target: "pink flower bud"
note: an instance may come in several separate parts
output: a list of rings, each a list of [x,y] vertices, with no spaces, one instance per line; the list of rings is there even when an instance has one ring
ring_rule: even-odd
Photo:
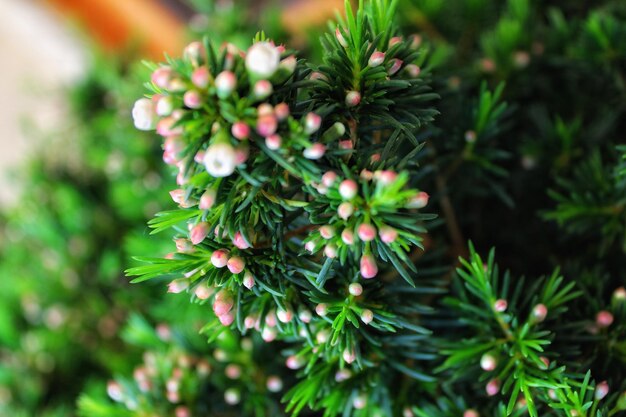
[[[270,327],[275,327],[277,324],[277,319],[274,311],[271,311],[266,315],[265,320],[265,324]]]
[[[215,203],[216,197],[217,192],[213,189],[209,189],[201,196],[199,204],[199,208],[202,210],[208,210],[212,208]]]
[[[336,258],[337,254],[337,249],[336,245],[332,244],[327,244],[324,249],[324,255],[329,258]]]
[[[385,53],[377,51],[371,55],[369,59],[368,64],[371,68],[377,67],[383,63],[385,59]]]
[[[311,241],[309,241],[305,243],[305,250],[312,253],[315,251],[315,246],[316,246],[315,242]]]
[[[178,406],[175,410],[175,417],[191,417],[191,414],[190,409],[184,406]]]
[[[374,258],[371,254],[366,254],[361,257],[360,264],[360,271],[363,278],[368,279],[374,278],[378,273],[378,268]]]
[[[195,288],[194,293],[197,298],[201,300],[205,300],[209,298],[212,294],[212,290],[206,285],[202,284]]]
[[[496,66],[495,62],[491,59],[487,58],[484,58],[480,60],[479,64],[482,71],[486,73],[492,73],[496,70]]]
[[[333,185],[337,178],[337,174],[335,172],[331,171],[326,171],[322,176],[321,183],[327,187],[329,187]]]
[[[366,325],[372,322],[374,317],[374,315],[372,311],[368,309],[364,309],[361,313],[360,317],[364,324],[366,324]]]
[[[190,253],[194,251],[193,245],[188,239],[182,238],[177,238],[179,239],[175,239],[175,244],[178,252],[181,253]]]
[[[207,237],[209,230],[209,225],[205,222],[201,222],[196,225],[191,229],[190,234],[190,239],[192,244],[196,245],[200,243]]]
[[[474,143],[476,140],[477,136],[474,130],[468,130],[467,132],[466,130],[464,137],[466,142],[469,143]]]
[[[292,55],[280,61],[279,67],[285,74],[289,75],[293,74],[295,70],[297,65],[297,61],[296,57]]]
[[[395,75],[401,68],[403,64],[403,61],[399,59],[393,59],[392,62],[392,64],[388,71],[388,74],[391,76]]]
[[[319,303],[315,308],[316,313],[320,316],[324,317],[327,313],[328,306],[324,303]]]
[[[266,327],[262,329],[261,335],[262,339],[266,342],[271,342],[275,340],[277,336],[277,332],[276,329],[270,327]]]
[[[202,99],[201,94],[196,91],[192,90],[188,90],[184,95],[183,101],[184,101],[185,106],[186,106],[192,109],[197,109],[201,107],[202,105]]]
[[[265,143],[268,149],[273,150],[279,150],[282,144],[282,138],[278,134],[274,134],[265,138]]]
[[[305,133],[309,134],[310,135],[318,131],[321,125],[322,120],[320,116],[314,113],[308,113],[305,118]]]
[[[481,368],[486,371],[492,371],[496,369],[497,365],[497,360],[492,354],[486,353],[481,357],[480,364]]]
[[[283,383],[280,377],[276,376],[269,376],[266,382],[266,384],[268,391],[275,393],[280,392],[283,388]]]
[[[346,95],[345,102],[348,107],[354,107],[359,105],[361,101],[361,94],[357,91],[349,91]]]
[[[245,163],[249,156],[249,148],[247,145],[243,145],[236,148],[235,149],[235,162],[236,166],[238,166],[244,163]]]
[[[166,117],[158,122],[156,126],[156,130],[159,135],[166,137],[178,135],[182,134],[183,131],[181,126],[174,127],[176,120],[172,117]],[[142,129],[145,130],[147,129]]]
[[[310,76],[310,80],[316,81],[314,80],[328,81],[328,79],[323,73],[319,72],[312,72]]]
[[[301,310],[298,314],[299,319],[304,323],[310,323],[312,319],[312,313],[308,310]]]
[[[255,317],[251,316],[247,316],[244,320],[244,327],[247,329],[252,329],[256,326],[257,322],[257,320]]]
[[[364,396],[366,395],[360,394],[354,398],[352,402],[353,407],[357,410],[361,410],[365,408],[367,405],[367,397]]]
[[[228,313],[223,315],[218,316],[218,318],[220,322],[223,326],[230,326],[234,321],[235,317],[232,311]]]
[[[357,283],[351,283],[349,286],[349,293],[354,296],[359,296],[362,294],[363,290],[363,288],[361,284]]]
[[[324,225],[319,228],[320,235],[325,239],[331,239],[335,234],[335,228],[329,225]]]
[[[494,306],[493,307],[496,312],[503,312],[507,309],[508,305],[508,303],[506,300],[502,299],[499,299],[494,302]]]
[[[283,323],[288,323],[292,321],[293,317],[293,313],[290,309],[285,310],[281,309],[278,309],[276,314],[279,321]]]
[[[173,92],[177,92],[179,93],[185,91],[187,86],[186,85],[182,80],[178,78],[174,78],[169,82],[168,89]]]
[[[488,396],[493,396],[497,395],[500,390],[500,383],[498,379],[491,379],[487,384],[485,389]]]
[[[347,245],[352,245],[354,242],[354,234],[351,230],[347,229],[344,229],[341,234],[341,238],[343,242]]]
[[[286,366],[290,369],[295,370],[300,368],[304,365],[304,361],[300,358],[298,356],[292,355],[287,358],[286,362]]]
[[[222,268],[226,266],[228,262],[229,257],[227,252],[224,250],[219,249],[213,252],[211,256],[211,263],[217,268]]]
[[[172,114],[173,108],[173,102],[171,96],[162,96],[157,100],[156,104],[155,111],[158,116],[168,116]]]
[[[366,181],[371,181],[374,177],[374,173],[366,169],[363,169],[360,174],[360,178]]]
[[[535,322],[540,322],[544,321],[547,315],[548,311],[547,307],[543,304],[538,304],[533,308],[532,313],[532,317]]]
[[[170,80],[172,76],[172,72],[171,68],[167,67],[159,67],[152,73],[151,80],[156,86],[162,89],[168,88]]]
[[[421,71],[420,67],[414,64],[410,64],[405,67],[405,70],[409,76],[409,77],[414,78],[418,78],[421,72]]]
[[[337,26],[335,34],[337,39],[339,43],[343,48],[347,48],[348,46],[348,44],[344,37],[342,33],[342,30],[338,27]]]
[[[315,160],[319,159],[323,157],[326,151],[326,147],[324,144],[320,143],[314,143],[303,151],[303,156],[308,159]]]
[[[347,380],[351,378],[352,374],[350,370],[344,368],[337,371],[335,375],[335,381],[339,383]]]
[[[220,98],[225,98],[231,95],[235,89],[237,85],[237,81],[236,77],[234,73],[230,71],[223,71],[216,77],[215,82],[217,93]]]
[[[599,383],[598,383],[595,390],[594,396],[596,400],[602,400],[609,392],[609,386],[607,382],[608,381],[603,381]]]
[[[250,245],[245,239],[242,233],[238,231],[239,232],[236,232],[233,238],[233,244],[238,248],[243,250],[251,247]]]
[[[217,316],[221,316],[226,314],[230,312],[233,307],[233,298],[228,295],[220,299],[216,299],[213,304],[213,310]]]
[[[472,409],[465,410],[463,417],[480,417],[478,412]]]
[[[379,230],[379,235],[382,242],[388,244],[392,243],[397,239],[398,235],[398,234],[397,230],[391,227],[385,226]]]
[[[114,381],[109,381],[107,384],[107,393],[111,399],[117,402],[121,402],[122,401],[124,397],[123,390],[120,384]]]
[[[210,73],[207,67],[202,66],[202,67],[197,68],[192,72],[191,79],[192,82],[197,88],[204,89],[208,86]]]
[[[268,103],[263,103],[258,106],[257,111],[257,115],[259,118],[263,116],[275,116],[275,114],[274,109],[272,105]]]
[[[225,369],[225,373],[226,377],[230,379],[235,380],[240,378],[242,373],[242,370],[240,366],[235,364],[228,364]]]
[[[596,323],[598,327],[602,328],[606,328],[610,326],[613,322],[614,318],[613,314],[608,311],[603,310],[603,311],[598,312],[596,316]]]
[[[270,81],[266,80],[260,80],[254,85],[254,89],[253,91],[254,95],[257,99],[262,100],[270,96],[273,91],[273,87]]]
[[[188,288],[190,283],[188,279],[180,278],[182,279],[178,279],[171,281],[168,285],[168,293],[172,293],[176,294],[180,293],[184,291]]]
[[[548,358],[544,356],[539,357],[539,359],[543,362],[544,366],[543,370],[544,369],[548,369],[550,365],[550,362]]]
[[[355,352],[347,349],[343,351],[342,356],[345,362],[349,364],[353,363],[356,359],[356,355]]]
[[[227,266],[229,270],[232,274],[238,274],[242,272],[245,267],[245,262],[241,257],[237,256],[233,256],[228,260],[227,265]]]
[[[376,228],[370,224],[368,224],[364,223],[359,226],[357,230],[358,235],[361,240],[367,242],[374,240],[376,236]]]
[[[383,170],[385,171],[376,171],[374,175],[380,184],[385,185],[389,185],[393,183],[397,178],[397,173],[393,171],[387,170]]]
[[[429,195],[427,193],[423,192],[419,192],[416,196],[412,197],[407,204],[407,208],[413,208],[420,209],[424,207],[428,204],[429,199]]]
[[[266,115],[258,117],[256,129],[259,134],[264,137],[267,137],[275,133],[277,129],[277,118],[273,115]]]
[[[358,185],[354,180],[348,179],[343,181],[342,181],[339,187],[339,192],[341,196],[344,200],[349,200],[353,199],[356,195],[358,191]]]
[[[253,275],[250,272],[246,271],[244,275],[243,281],[243,285],[248,289],[252,289],[254,287],[255,283],[255,279]]]
[[[283,102],[284,103],[280,103],[275,106],[274,111],[275,115],[279,121],[283,121],[287,119],[288,118],[290,114],[290,110],[288,105],[287,104]]]
[[[354,207],[352,203],[348,202],[344,202],[339,205],[337,212],[340,218],[347,220],[354,212]]]
[[[206,152],[203,150],[199,150],[194,157],[194,161],[199,164],[204,164],[204,160],[206,155]]]
[[[201,58],[204,53],[204,48],[201,42],[195,41],[187,45],[184,49],[183,53],[183,57],[188,60],[194,65],[198,65],[198,62]]]
[[[231,132],[234,137],[239,140],[244,140],[249,138],[250,132],[250,128],[246,123],[242,122],[235,122],[231,128]]]
[[[354,148],[354,144],[352,140],[348,139],[349,140],[345,140],[339,141],[339,148],[343,150],[351,150]]]

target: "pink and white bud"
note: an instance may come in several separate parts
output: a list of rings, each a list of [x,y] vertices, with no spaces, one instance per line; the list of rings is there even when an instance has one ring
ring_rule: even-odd
[[[270,327],[275,327],[277,324],[277,319],[276,315],[274,311],[271,311],[266,315],[265,320],[265,324]]]
[[[388,44],[390,48],[397,44],[398,44],[402,42],[402,37],[396,36],[397,37],[392,37],[389,42],[389,44]]]
[[[547,307],[543,304],[538,304],[533,308],[532,313],[532,317],[535,322],[540,322],[544,321],[547,316],[548,312],[548,311]]]
[[[229,326],[234,322],[235,318],[235,317],[232,311],[228,313],[223,315],[219,315],[218,318],[220,322],[223,326]]]
[[[231,95],[236,88],[237,84],[237,80],[235,74],[230,71],[224,71],[217,75],[215,80],[215,84],[217,91],[218,96],[223,99]]]
[[[342,356],[343,360],[347,363],[349,364],[353,363],[356,359],[356,353],[353,351],[347,349],[343,351]]]
[[[357,396],[353,398],[352,404],[355,409],[360,410],[364,409],[367,405],[367,398],[364,394],[360,394]]]
[[[250,248],[251,246],[246,240],[241,232],[237,231],[234,235],[233,239],[233,243],[238,249],[242,249],[242,250]]]
[[[326,171],[322,176],[321,183],[327,187],[331,187],[335,182],[337,178],[337,174],[333,171]]]
[[[265,143],[268,149],[275,151],[276,150],[280,149],[280,148],[282,144],[282,140],[281,136],[277,134],[273,134],[265,138]]]
[[[213,291],[207,285],[203,284],[199,285],[195,288],[194,293],[197,298],[201,300],[205,300],[209,298],[212,294]]]
[[[238,121],[240,122],[236,122],[232,125],[231,132],[234,137],[239,140],[244,140],[249,138],[250,134],[250,128],[246,123],[242,122]]]
[[[498,394],[500,390],[500,383],[498,379],[491,379],[487,384],[485,388],[486,392],[488,396],[494,396]]]
[[[479,61],[479,65],[482,71],[486,73],[492,73],[494,72],[496,68],[496,64],[495,63],[492,59],[488,58],[484,58]]]
[[[171,198],[173,202],[177,203],[179,205],[185,205],[186,201],[186,194],[185,190],[181,189],[176,189],[169,192]]]
[[[368,325],[368,324],[372,322],[374,317],[374,313],[370,310],[368,309],[364,309],[361,313],[360,317],[364,324]]]
[[[362,241],[367,242],[374,240],[376,237],[377,231],[376,233],[376,228],[370,224],[364,223],[358,226],[357,232],[359,237]]]
[[[360,272],[363,278],[368,279],[374,278],[378,273],[378,267],[374,258],[371,254],[366,254],[361,257],[360,264]]]
[[[194,251],[193,245],[188,239],[182,238],[177,238],[179,239],[175,239],[175,243],[177,251],[180,253],[190,253]]]
[[[283,102],[284,103],[280,103],[275,106],[274,111],[275,115],[279,121],[283,121],[287,119],[288,118],[290,114],[290,110],[288,105],[287,104]]]
[[[385,53],[377,51],[371,55],[369,59],[368,64],[371,68],[377,67],[384,63],[385,57]]]
[[[316,245],[314,241],[309,241],[305,243],[305,250],[309,251],[307,252],[313,253],[315,250]]]
[[[349,202],[344,202],[339,205],[339,206],[337,210],[339,217],[345,220],[346,220],[353,214],[355,209],[353,204]]]
[[[614,301],[619,302],[626,300],[626,288],[622,287],[619,287],[614,291],[612,296]]]
[[[466,142],[469,143],[473,143],[476,141],[477,137],[476,132],[472,130],[468,130],[467,132],[466,130],[464,137]]]
[[[513,61],[516,67],[520,69],[525,68],[530,62],[530,54],[526,51],[516,51],[513,56]]]
[[[209,224],[205,222],[201,222],[196,225],[191,229],[190,234],[190,239],[192,244],[196,245],[202,242],[207,236],[209,232]]]
[[[235,148],[229,144],[220,142],[219,143],[215,143],[208,147],[206,151],[204,161],[203,161],[208,173],[214,177],[227,177],[233,173],[237,165],[237,154]]]
[[[610,327],[614,320],[614,318],[613,314],[608,311],[604,310],[599,312],[598,312],[596,316],[596,325],[600,328],[605,328]]]
[[[140,130],[146,131],[153,130],[156,126],[156,117],[155,106],[151,99],[143,98],[136,101],[133,107],[132,111],[132,115],[134,122],[135,127]]]
[[[321,116],[311,112],[306,115],[305,120],[305,133],[310,135],[318,131],[321,125],[322,120]]]
[[[281,378],[277,376],[269,376],[266,382],[266,384],[268,391],[275,393],[280,392],[283,388],[283,382]]]
[[[210,75],[209,71],[207,67],[202,66],[202,67],[197,68],[192,72],[191,77],[191,81],[197,88],[204,89],[208,87]]]
[[[251,316],[247,316],[244,320],[244,327],[247,329],[252,329],[256,326],[258,321],[255,317]]]
[[[354,144],[352,140],[349,139],[345,140],[339,141],[339,148],[343,150],[351,150],[354,148]]]
[[[168,284],[168,293],[178,294],[186,290],[189,286],[190,282],[188,279],[182,278],[180,279],[176,279],[172,281]]]
[[[271,82],[267,80],[261,80],[256,82],[253,89],[253,93],[256,99],[262,100],[270,96],[273,92],[273,87]]]
[[[494,306],[493,307],[496,312],[503,312],[506,310],[508,306],[508,302],[504,299],[499,299],[494,302]]]
[[[322,158],[324,155],[326,151],[326,147],[324,144],[320,143],[314,143],[303,151],[303,156],[308,159],[312,160],[316,160]]]
[[[304,309],[298,313],[298,315],[299,319],[304,323],[310,323],[312,319],[312,315],[311,311]]]
[[[419,193],[410,199],[406,206],[407,208],[411,208],[420,209],[425,207],[428,203],[429,199],[429,195],[425,192],[419,192]]]
[[[333,259],[337,257],[337,246],[333,244],[327,244],[324,249],[324,255],[329,258]]]
[[[414,49],[415,49],[419,48],[422,43],[422,39],[421,35],[417,34],[414,34],[410,36],[409,39],[411,43],[411,48]]]
[[[169,85],[172,75],[172,71],[170,67],[159,67],[152,73],[151,78],[152,83],[158,87],[162,89],[167,89]]]
[[[204,48],[201,42],[195,41],[187,45],[184,49],[183,53],[183,57],[191,62],[195,66],[197,66],[204,53]]]
[[[544,366],[543,370],[544,369],[548,369],[550,365],[550,362],[548,358],[544,356],[540,356],[539,358],[542,362]]]
[[[212,307],[214,311],[217,316],[222,316],[228,313],[232,310],[234,302],[230,295],[225,295],[224,298],[218,299],[215,300]]]
[[[261,103],[257,108],[257,117],[268,116],[275,116],[274,108],[271,104],[267,103]]]
[[[199,164],[203,164],[203,163],[206,153],[204,150],[199,150],[194,157],[194,161]]]
[[[226,377],[230,379],[235,380],[240,378],[242,373],[242,370],[240,366],[236,364],[228,364],[225,369],[225,373]]]
[[[182,406],[178,406],[175,410],[175,417],[191,417],[191,412],[188,407]]]
[[[364,180],[367,181],[371,181],[374,177],[375,176],[373,172],[366,169],[363,169],[360,174],[359,177]]]
[[[350,295],[354,296],[358,296],[362,295],[363,291],[363,288],[361,284],[357,283],[351,283],[348,288]]]
[[[259,134],[264,137],[267,137],[276,133],[278,125],[276,117],[272,114],[273,115],[264,115],[259,117],[257,121],[256,129]]]
[[[412,78],[418,78],[421,72],[421,68],[418,66],[414,64],[410,64],[405,67],[405,69],[406,73]]]
[[[229,256],[227,251],[220,249],[215,251],[214,251],[212,255],[211,256],[211,262],[214,267],[218,268],[222,268],[226,266],[228,264]]]
[[[297,65],[297,61],[296,57],[292,55],[280,61],[279,68],[283,73],[289,76],[294,73],[295,70]]]
[[[246,55],[245,64],[247,69],[250,74],[256,77],[266,79],[270,78],[278,69],[280,62],[280,51],[273,43],[267,42],[257,42],[250,47]]]
[[[114,381],[109,381],[107,384],[107,393],[112,400],[118,402],[119,402],[123,401],[124,397],[123,390],[120,384]]]
[[[486,353],[481,357],[480,364],[481,368],[486,371],[492,371],[496,369],[497,365],[497,361],[495,357],[491,354],[490,353]]]
[[[348,107],[355,107],[359,105],[361,101],[361,94],[357,91],[349,91],[346,95],[345,102]]]
[[[328,81],[328,79],[323,73],[319,72],[312,72],[310,76],[310,80],[316,81],[314,80]]]
[[[202,97],[199,92],[193,90],[189,90],[184,94],[183,101],[185,105],[186,106],[191,109],[197,109],[201,107],[202,107]]]
[[[279,321],[283,323],[288,323],[292,321],[293,317],[293,313],[290,309],[284,310],[279,308],[276,313],[276,315]]]
[[[236,405],[240,402],[241,398],[241,396],[239,390],[235,388],[230,388],[225,391],[224,396],[224,401],[229,405]]]
[[[330,332],[326,329],[322,330],[320,330],[316,335],[316,342],[321,345],[327,343],[330,338]]]
[[[335,381],[339,383],[347,380],[351,378],[353,373],[349,370],[344,368],[337,371],[335,375]]]
[[[347,48],[348,46],[348,44],[342,33],[342,30],[338,27],[337,26],[335,33],[337,39],[339,43],[343,48]]]
[[[335,228],[329,225],[324,225],[319,228],[319,231],[322,238],[326,239],[330,239],[335,236]]]
[[[301,368],[304,364],[304,360],[295,355],[290,355],[286,360],[286,366],[290,369],[295,370]]]
[[[212,208],[215,203],[215,202],[217,195],[216,191],[214,189],[210,189],[206,191],[205,192],[201,197],[199,203],[199,208],[202,210],[208,210]]]
[[[399,59],[393,59],[392,62],[392,64],[388,71],[388,74],[391,76],[395,75],[402,67],[403,63],[403,61]]]
[[[393,183],[397,178],[397,173],[393,171],[388,170],[385,170],[381,171],[375,171],[374,176],[380,184],[385,185],[389,185]]]
[[[249,290],[253,288],[255,284],[255,279],[253,275],[248,271],[246,271],[244,275],[243,281],[243,285]]]
[[[388,244],[392,243],[396,240],[398,236],[398,232],[397,230],[393,228],[388,226],[383,226],[379,231],[379,236],[382,242],[386,244]]]
[[[233,256],[229,260],[228,259],[227,266],[229,270],[232,274],[238,274],[242,272],[244,270],[245,266],[245,262],[241,257],[237,256]]]
[[[350,179],[346,179],[340,183],[339,189],[339,193],[344,200],[350,200],[354,198],[357,194],[358,190],[358,185],[355,181]]]
[[[354,242],[354,233],[349,229],[344,229],[341,234],[341,238],[343,242],[347,245],[352,245]]]
[[[328,311],[328,307],[326,303],[319,303],[315,308],[316,313],[320,316],[322,317],[326,316],[326,315]]]
[[[247,160],[249,156],[249,150],[250,152],[249,145],[245,144],[235,148],[235,160],[236,166],[238,166],[244,164]]]
[[[261,336],[264,341],[269,343],[275,340],[277,336],[277,332],[275,328],[269,327],[264,327],[261,333]]]
[[[467,409],[469,410],[465,410],[463,414],[463,417],[480,417],[479,413],[476,411],[472,409]]]
[[[162,96],[157,100],[155,110],[156,114],[163,117],[171,115],[172,111],[174,110],[172,97],[168,96]]]
[[[594,394],[594,398],[597,400],[601,400],[607,396],[609,392],[609,386],[607,382],[608,381],[603,381],[599,383],[598,383],[595,390]]]

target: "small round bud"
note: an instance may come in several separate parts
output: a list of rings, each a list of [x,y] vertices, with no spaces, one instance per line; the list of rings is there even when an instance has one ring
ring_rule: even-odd
[[[406,73],[412,78],[418,78],[421,72],[421,68],[418,66],[414,64],[410,64],[405,67],[405,69]]]
[[[242,373],[242,370],[240,366],[235,364],[229,364],[225,369],[225,374],[227,378],[235,380],[240,378]]]
[[[287,119],[288,118],[290,114],[290,110],[288,105],[287,104],[283,102],[284,103],[280,103],[275,106],[274,111],[275,115],[279,121],[283,121]]]
[[[599,383],[598,383],[595,390],[594,396],[596,400],[602,400],[609,392],[609,386],[607,382],[608,381],[603,381]]]
[[[382,185],[389,185],[393,183],[397,178],[397,173],[393,171],[387,170],[383,170],[385,171],[375,171],[374,176],[378,182]]]
[[[494,306],[493,307],[496,312],[503,312],[506,310],[508,306],[508,302],[504,299],[499,299],[494,302]]]
[[[322,120],[320,116],[314,113],[308,113],[305,118],[305,133],[309,134],[310,135],[318,131],[321,125]]]
[[[251,316],[248,316],[244,318],[244,327],[247,329],[251,329],[255,327],[257,323],[257,319],[255,317]]]
[[[614,320],[614,318],[613,314],[608,311],[603,310],[603,311],[598,312],[596,316],[596,323],[599,328],[605,328],[610,327]]]
[[[274,134],[265,138],[265,143],[268,149],[275,151],[276,150],[280,149],[280,148],[282,144],[282,138],[278,134]]]
[[[217,268],[222,268],[226,266],[228,262],[229,257],[227,252],[223,250],[220,249],[213,252],[211,256],[211,264]]]
[[[367,398],[364,394],[360,394],[354,398],[352,402],[354,408],[358,410],[364,409],[367,405]]]
[[[281,309],[278,309],[276,314],[279,321],[283,323],[288,323],[292,321],[293,317],[293,313],[290,309],[285,310]]]
[[[329,340],[330,336],[330,332],[327,330],[322,330],[318,332],[316,336],[316,342],[319,344],[324,344]]]
[[[345,179],[347,180],[342,181],[339,187],[339,192],[341,196],[344,200],[349,200],[353,199],[356,195],[358,191],[358,186],[355,181],[350,179]]]
[[[209,77],[210,73],[207,67],[202,66],[202,67],[197,68],[192,72],[191,79],[192,82],[197,88],[204,89],[208,86],[209,82]]]
[[[342,30],[338,27],[337,26],[335,33],[337,39],[339,43],[343,48],[347,48],[348,46],[348,44],[343,35]]]
[[[244,275],[243,284],[247,289],[251,289],[254,287],[255,283],[255,279],[254,277],[250,272],[246,271]]]
[[[411,208],[420,209],[425,207],[428,203],[429,199],[429,195],[425,192],[419,192],[418,194],[411,198],[406,206],[407,208]]]
[[[304,323],[310,323],[312,319],[312,313],[308,310],[301,310],[298,314],[299,319]]]
[[[482,71],[486,73],[493,73],[496,69],[496,65],[494,61],[492,59],[488,58],[484,58],[479,61],[479,65]]]
[[[267,137],[272,135],[276,132],[277,128],[277,118],[273,115],[263,115],[258,118],[257,123],[256,129],[259,134],[264,137]]]
[[[167,89],[172,76],[172,71],[170,67],[160,67],[153,72],[151,76],[151,81],[158,87],[162,89]]]
[[[528,52],[524,51],[516,51],[513,56],[513,61],[516,67],[520,69],[525,68],[530,62],[530,55]]]
[[[397,37],[393,37],[390,39],[388,44],[390,48],[397,44],[401,43],[402,41],[402,37],[396,36]]]
[[[329,225],[324,225],[319,228],[319,231],[322,238],[326,239],[330,239],[335,236],[335,228]]]
[[[326,257],[334,259],[337,255],[337,246],[333,244],[327,244],[324,249],[324,254]]]
[[[201,222],[196,225],[191,229],[190,234],[190,239],[193,245],[196,245],[200,243],[207,237],[209,230],[209,225],[205,222]]]
[[[279,66],[280,62],[280,52],[276,46],[269,42],[258,42],[250,47],[246,55],[245,64],[248,72],[259,78],[268,79],[275,73]]]
[[[487,384],[485,388],[486,392],[488,396],[494,396],[498,394],[500,390],[500,383],[498,379],[491,379]]]
[[[360,264],[360,271],[363,278],[368,279],[374,278],[378,273],[378,268],[374,258],[371,254],[366,254],[361,257]]]
[[[484,370],[489,372],[495,370],[497,366],[497,360],[492,354],[486,353],[481,357],[480,364],[481,368]]]
[[[343,242],[347,245],[352,245],[354,242],[354,234],[351,230],[347,229],[344,229],[341,234],[341,238]]]
[[[194,293],[197,298],[201,300],[205,300],[209,298],[212,294],[213,291],[207,285],[203,284],[199,285],[195,288]]]
[[[368,64],[371,68],[377,67],[383,63],[385,59],[385,53],[377,51],[371,55],[369,59]]]
[[[352,374],[350,370],[344,368],[337,371],[335,375],[335,381],[339,383],[347,380],[351,378]]]
[[[473,143],[476,141],[477,137],[476,132],[472,130],[468,130],[467,132],[466,130],[464,137],[466,142],[469,143]]]
[[[403,63],[403,61],[399,59],[393,59],[392,62],[392,64],[388,71],[388,74],[391,76],[395,75],[402,67]]]
[[[548,313],[548,309],[547,308],[544,304],[538,304],[533,308],[532,313],[532,317],[535,322],[540,322],[544,321]]]
[[[323,317],[326,316],[328,307],[327,304],[323,303],[319,303],[315,308],[315,310],[318,315]]]
[[[233,173],[237,165],[237,153],[234,147],[226,143],[214,143],[213,145],[209,146],[205,153],[204,164],[209,174],[214,177],[227,177]]]
[[[283,383],[281,378],[277,376],[269,376],[266,382],[267,389],[271,392],[275,393],[280,392],[283,388]]]
[[[307,252],[313,253],[315,250],[316,245],[314,241],[309,241],[305,243],[305,250],[309,251]]]
[[[303,156],[308,159],[312,160],[316,160],[322,158],[324,155],[326,151],[326,147],[324,144],[320,143],[314,143],[303,151]]]
[[[273,87],[270,81],[265,80],[261,80],[255,83],[253,92],[255,97],[260,100],[262,100],[268,97],[273,93]]]
[[[613,293],[613,299],[617,302],[621,302],[625,300],[626,300],[626,288],[622,287],[618,287]]]
[[[478,412],[472,409],[465,410],[463,417],[480,417]]]
[[[379,231],[379,236],[382,242],[388,244],[392,243],[397,239],[398,235],[398,234],[397,230],[393,228],[388,226],[383,226]]]
[[[132,115],[134,122],[135,127],[140,130],[146,131],[154,129],[156,125],[156,117],[155,106],[151,99],[143,98],[136,101],[132,110]]]
[[[163,96],[158,99],[156,103],[155,111],[158,116],[167,116],[171,115],[172,111],[174,110],[172,97],[168,96]]]
[[[290,369],[295,370],[300,368],[304,365],[304,361],[296,355],[292,355],[287,358],[286,362],[286,366]]]
[[[361,284],[357,283],[351,283],[349,286],[349,293],[353,296],[360,296],[363,292],[363,288]]]
[[[376,236],[377,232],[376,233],[376,228],[370,224],[364,223],[360,225],[359,226],[357,232],[359,237],[362,241],[367,242],[374,240]]]
[[[342,356],[343,360],[347,363],[349,364],[353,363],[356,359],[356,356],[355,352],[347,349],[343,351]]]
[[[242,122],[235,122],[231,128],[231,132],[234,137],[239,140],[244,140],[249,138],[250,134],[250,128],[246,123]]]
[[[197,109],[201,107],[202,105],[202,98],[199,92],[192,90],[188,90],[184,95],[183,99],[185,106],[186,106],[191,109]]]
[[[374,313],[370,310],[368,309],[364,309],[361,313],[360,317],[364,324],[366,324],[366,325],[372,322],[374,317]]]
[[[348,202],[344,202],[339,205],[337,212],[340,218],[347,220],[354,212],[354,207],[352,203]]]
[[[224,394],[224,398],[225,402],[229,405],[235,405],[239,403],[241,398],[240,395],[239,390],[235,388],[230,388],[226,390]]]
[[[217,195],[216,191],[213,189],[209,189],[201,196],[199,204],[199,208],[202,210],[208,210],[212,208],[215,203],[215,202]]]
[[[235,89],[237,85],[237,81],[236,77],[234,73],[230,71],[224,71],[217,75],[215,80],[215,84],[217,91],[218,96],[223,99],[231,95]]]
[[[337,178],[337,174],[335,172],[331,171],[326,171],[322,176],[321,183],[327,187],[331,187],[335,182]]]
[[[122,401],[124,397],[123,390],[120,384],[114,381],[109,381],[107,384],[107,393],[111,399],[117,402],[121,402]]]
[[[359,105],[361,101],[361,94],[357,91],[350,91],[346,94],[345,101],[346,105],[349,107],[355,107]]]
[[[238,274],[242,272],[245,267],[245,262],[241,257],[237,256],[232,256],[227,262],[227,266],[229,270],[232,274]]]
[[[237,231],[234,235],[233,239],[233,243],[238,249],[242,249],[242,250],[250,248],[251,246],[246,240],[241,232]]]

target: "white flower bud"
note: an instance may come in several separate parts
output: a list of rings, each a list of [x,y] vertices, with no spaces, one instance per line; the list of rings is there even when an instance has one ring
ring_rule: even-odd
[[[137,129],[146,131],[153,130],[156,126],[156,115],[155,111],[154,104],[151,100],[146,98],[143,98],[136,101],[132,110],[132,116],[134,120],[134,124]]]
[[[234,147],[226,143],[215,143],[207,148],[204,159],[204,164],[209,174],[214,177],[227,177],[233,173],[237,164],[237,156]]]
[[[245,62],[247,70],[252,74],[260,78],[268,79],[275,73],[279,66],[280,62],[280,52],[274,45],[268,42],[258,42],[251,46],[247,53]]]

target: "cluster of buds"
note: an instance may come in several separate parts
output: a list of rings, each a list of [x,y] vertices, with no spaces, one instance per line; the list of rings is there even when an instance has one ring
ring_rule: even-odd
[[[231,293],[225,290],[220,290],[215,296],[213,303],[213,310],[216,315],[220,321],[224,326],[228,326],[234,322],[235,316],[233,310],[234,301],[233,297]]]

